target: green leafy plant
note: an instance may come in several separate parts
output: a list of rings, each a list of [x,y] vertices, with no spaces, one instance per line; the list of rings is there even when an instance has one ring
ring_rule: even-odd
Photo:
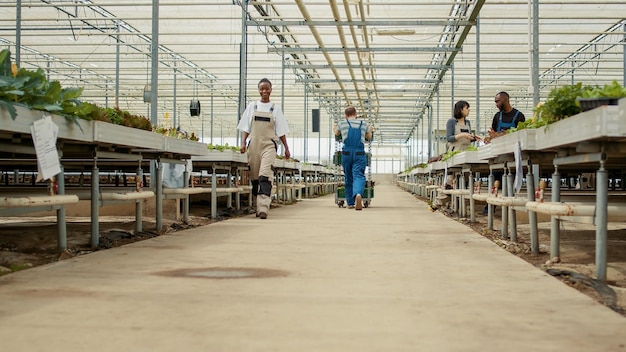
[[[36,71],[32,71],[22,68],[14,72],[11,66],[9,50],[5,49],[0,52],[0,105],[9,111],[10,117],[14,120],[17,116],[16,110],[13,104],[18,104],[26,106],[32,109],[41,110],[60,114],[77,123],[77,118],[83,118],[91,113],[92,106],[86,106],[78,99],[82,93],[83,88],[63,88],[58,81],[48,81],[44,70],[39,67]]]
[[[441,158],[441,161],[445,161],[451,158],[455,155],[460,153],[461,151],[456,150],[454,151],[449,151],[443,154]]]
[[[228,142],[224,145],[218,145],[208,144],[208,147],[206,147],[210,150],[216,150],[222,152],[228,150],[237,151],[235,152],[240,152],[240,147],[234,146],[229,146]]]
[[[146,130],[153,130],[150,121],[142,116],[135,115],[117,108],[103,108],[89,102],[83,102],[79,99],[84,89],[72,87],[63,88],[58,81],[48,81],[45,74],[44,70],[40,68],[34,71],[25,69],[13,70],[10,60],[10,51],[5,49],[0,52],[0,106],[6,109],[14,121],[18,117],[14,104],[20,104],[32,109],[46,111],[61,115],[70,120],[80,127],[78,119],[92,120],[109,122],[115,124]]]
[[[534,109],[547,124],[552,123],[577,114],[581,112],[580,106],[577,99],[583,96],[585,92],[594,89],[590,86],[583,86],[581,82],[573,85],[567,85],[555,88],[549,93],[545,103]]]
[[[614,79],[611,84],[609,84],[602,86],[597,86],[583,92],[582,94],[582,98],[621,98],[626,97],[626,88],[621,85]]]
[[[173,138],[182,139],[186,139],[196,141],[200,140],[195,135],[194,133],[189,134],[185,131],[172,127],[170,128],[162,126],[154,126],[152,129],[153,132],[164,135],[164,136]],[[137,121],[136,124],[141,124],[141,121]],[[145,120],[149,122],[150,121],[144,118]],[[127,119],[124,121],[128,121],[128,117]],[[137,128],[142,128],[140,127],[134,127]],[[133,127],[132,125],[128,127]]]

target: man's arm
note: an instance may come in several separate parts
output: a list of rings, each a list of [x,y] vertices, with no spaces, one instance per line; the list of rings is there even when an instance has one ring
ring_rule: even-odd
[[[370,141],[371,141],[372,137],[372,134],[374,130],[372,125],[369,125],[368,128],[367,132],[365,134],[365,140]]]

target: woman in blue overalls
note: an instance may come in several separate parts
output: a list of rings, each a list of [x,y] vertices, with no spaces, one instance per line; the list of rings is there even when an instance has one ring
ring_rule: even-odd
[[[356,121],[357,112],[355,108],[351,106],[345,109],[345,119],[338,122],[334,129],[335,136],[342,135],[343,145],[342,156],[341,160],[345,179],[345,195],[347,204],[349,209],[361,210],[363,207],[362,197],[365,187],[365,169],[367,164],[367,160],[364,145],[365,141],[371,139],[372,127],[360,121]]]

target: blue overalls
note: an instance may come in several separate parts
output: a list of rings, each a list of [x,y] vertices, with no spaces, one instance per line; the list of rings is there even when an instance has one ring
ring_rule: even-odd
[[[362,127],[363,121],[360,121],[359,128],[353,128],[349,121],[346,119],[349,128],[347,137],[344,141],[342,152],[342,166],[344,171],[345,181],[345,195],[348,206],[355,206],[355,196],[359,194],[363,195],[365,186],[365,170],[367,162],[362,139]]]
[[[516,121],[520,110],[516,110],[516,112],[511,122],[503,122],[503,113],[504,112],[500,111],[500,114],[496,132],[500,132],[508,129],[516,127]]]

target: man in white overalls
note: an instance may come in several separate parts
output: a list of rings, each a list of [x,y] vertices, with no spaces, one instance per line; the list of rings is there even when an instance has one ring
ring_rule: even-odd
[[[276,158],[279,142],[283,143],[286,160],[290,158],[290,153],[287,142],[286,135],[288,131],[288,127],[280,106],[270,102],[272,87],[271,82],[265,78],[259,81],[258,88],[261,97],[260,101],[251,103],[245,110],[237,127],[243,134],[242,138],[241,153],[248,151],[248,161],[250,169],[250,178],[252,185],[253,204],[256,208],[256,216],[266,220],[270,209],[272,184],[274,179],[273,164]]]

